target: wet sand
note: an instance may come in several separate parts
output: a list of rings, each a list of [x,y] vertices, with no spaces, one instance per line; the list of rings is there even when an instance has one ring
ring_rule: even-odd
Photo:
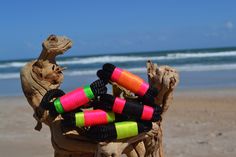
[[[163,124],[164,128],[164,145],[165,155],[168,157],[223,157],[231,157],[236,155],[236,89],[222,89],[202,90],[181,90],[175,92],[173,103],[165,115]],[[44,125],[42,130],[39,132],[35,131],[34,127],[36,123],[32,116],[33,112],[31,108],[24,97],[0,97],[0,156],[15,157],[53,157],[53,150],[50,141],[50,133],[48,127]]]

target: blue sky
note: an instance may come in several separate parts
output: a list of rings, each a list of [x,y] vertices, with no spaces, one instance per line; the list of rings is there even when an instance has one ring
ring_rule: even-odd
[[[74,43],[73,47],[69,51],[65,56],[79,56],[79,55],[123,53],[141,51],[171,50],[176,49],[197,48],[231,46],[236,46],[236,0],[230,0],[145,0],[121,0],[117,1],[107,0],[63,0],[34,0],[1,0],[0,11],[0,60],[38,57],[41,47],[41,43],[49,34],[65,35],[72,39]]]

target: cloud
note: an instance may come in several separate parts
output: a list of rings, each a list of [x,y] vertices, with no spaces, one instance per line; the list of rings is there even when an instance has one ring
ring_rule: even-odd
[[[233,29],[234,28],[234,24],[230,21],[227,21],[225,24],[225,28],[229,30]]]

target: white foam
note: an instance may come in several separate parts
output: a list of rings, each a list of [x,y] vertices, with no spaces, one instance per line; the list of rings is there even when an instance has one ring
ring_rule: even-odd
[[[83,58],[79,59],[79,58],[75,60],[60,61],[56,62],[60,65],[65,65],[82,64],[87,64],[104,63],[108,63],[106,62],[114,63],[129,62],[140,61],[144,61],[152,59],[152,60],[156,60],[160,57],[149,57],[129,56],[98,56],[99,57],[95,57]]]
[[[179,71],[211,71],[226,70],[236,70],[236,64],[214,64],[210,65],[194,64],[185,64],[187,65],[176,66],[175,68]]]
[[[136,55],[130,56],[100,56],[96,57],[80,58],[74,58],[73,60],[61,61],[58,62],[59,65],[65,65],[82,64],[86,64],[105,63],[109,62],[112,63],[120,63],[129,62],[144,61],[151,60],[155,61],[162,60],[175,60],[180,59],[199,58],[220,57],[225,57],[236,56],[236,51],[228,51],[224,52],[209,52],[201,53],[203,52],[195,53],[174,53],[168,54],[165,56],[134,56]]]
[[[181,72],[182,71],[193,71],[191,72],[198,71],[210,71],[227,70],[236,70],[236,64],[217,64],[209,65],[191,64],[187,64],[179,66],[174,66],[174,68]],[[79,71],[75,70],[77,71],[68,71],[64,74],[67,75],[73,76],[80,75],[96,75],[97,70],[83,70]],[[126,70],[131,72],[138,73],[142,73],[146,72],[146,68],[127,68]]]
[[[194,53],[178,53],[168,54],[166,58],[167,59],[179,59],[194,58],[199,58],[214,57],[225,57],[236,56],[236,51],[227,51],[223,52],[208,52],[202,53],[204,52]]]
[[[81,58],[74,58],[62,61],[58,61],[56,62],[60,65],[84,65],[88,64],[105,63],[109,62],[110,63],[120,63],[131,62],[144,61],[151,60],[155,61],[166,60],[176,60],[181,59],[200,58],[219,57],[232,57],[236,56],[236,51],[227,51],[223,52],[211,52],[187,53],[170,53],[164,56],[158,56],[158,53],[156,54],[157,56],[138,56],[134,55],[128,56],[122,55],[124,56],[108,56],[110,55],[104,56],[91,57]],[[15,61],[17,62],[0,63],[0,68],[11,68],[11,67],[15,68],[19,68],[24,66],[27,62],[23,62]]]
[[[18,68],[22,67],[28,62],[7,62],[9,63],[4,63],[0,64],[0,68],[9,68],[13,67]]]
[[[16,79],[20,78],[20,74],[18,73],[0,73],[0,79]]]
[[[76,76],[81,75],[79,76],[84,75],[96,75],[97,70],[93,69],[95,70],[90,69],[92,70],[77,70],[69,71],[65,71],[64,74],[70,76]]]

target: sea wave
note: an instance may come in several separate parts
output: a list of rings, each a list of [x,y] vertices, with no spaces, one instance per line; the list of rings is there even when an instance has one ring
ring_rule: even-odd
[[[236,70],[236,64],[214,64],[210,65],[198,64],[186,64],[184,65],[177,66],[173,66],[177,71],[181,72],[188,71],[186,72],[203,71],[210,71],[227,70]],[[92,69],[90,70],[77,70],[69,71],[65,72],[65,75],[73,76],[80,75],[96,75],[97,69]],[[138,73],[142,73],[146,72],[146,68],[142,67],[138,68],[127,68],[126,70],[131,72]]]
[[[142,61],[153,60],[153,61],[170,60],[188,59],[195,58],[206,58],[213,57],[211,58],[218,57],[232,57],[236,56],[236,51],[223,51],[221,52],[195,52],[183,53],[179,52],[175,53],[168,53],[164,56],[163,54],[158,56],[158,52],[155,56],[149,56],[133,55],[111,56],[109,55],[103,56],[76,58],[72,58],[65,60],[60,60],[56,62],[60,65],[68,65],[66,66],[73,65],[85,65],[101,63],[108,63],[106,62],[114,63],[118,63],[133,62]],[[11,61],[13,62],[8,62],[0,63],[0,68],[19,68],[24,66],[27,62],[25,61]]]
[[[182,72],[187,71],[185,72],[203,71],[210,71],[229,70],[236,70],[236,64],[208,64],[210,65],[204,64],[186,64],[184,65],[176,66],[172,66],[178,71]],[[84,75],[85,76],[90,75],[88,76],[94,75],[95,77],[97,70],[97,69],[93,68],[95,69],[91,69],[73,70],[67,70],[64,72],[65,76],[80,76]],[[0,79],[18,79],[20,76],[21,75],[17,72],[13,73],[0,73]],[[135,73],[142,73],[146,72],[146,68],[144,67],[140,67],[136,68],[126,68],[126,70]]]
[[[83,58],[79,59],[79,58],[73,60],[61,61],[56,62],[60,65],[65,65],[82,64],[88,64],[105,63],[109,62],[111,63],[115,63],[132,62],[139,61],[154,60],[158,60],[159,57],[157,56],[153,57],[143,56],[100,56],[96,57]]]
[[[13,67],[18,68],[22,67],[28,62],[23,62],[15,61],[17,62],[12,62],[0,63],[0,68],[9,68]]]
[[[198,58],[213,57],[227,57],[236,56],[236,51],[225,51],[223,52],[206,52],[190,53],[178,53],[168,54],[166,60],[167,58],[172,59],[179,59],[194,58]]]
[[[16,79],[20,78],[20,73],[18,72],[16,73],[0,73],[0,79]]]
[[[185,64],[187,65],[176,66],[175,68],[179,70],[177,71],[194,71],[192,72],[197,71],[212,71],[227,70],[236,70],[236,64],[214,64],[210,65],[196,64]]]
[[[71,60],[63,61],[59,61],[58,64],[63,65],[83,64],[88,64],[103,63],[112,62],[110,63],[115,63],[134,62],[141,61],[154,60],[152,61],[169,60],[185,59],[194,58],[199,58],[218,57],[227,57],[236,56],[236,51],[227,51],[223,52],[211,52],[187,53],[170,53],[164,56],[139,56],[135,55],[131,56],[103,56],[93,57],[83,58],[79,59],[79,58]]]

